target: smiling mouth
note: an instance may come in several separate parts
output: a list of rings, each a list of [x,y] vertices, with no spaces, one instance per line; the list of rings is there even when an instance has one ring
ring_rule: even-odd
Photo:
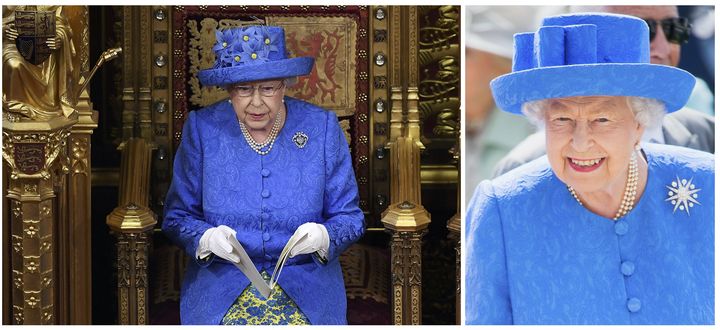
[[[600,167],[604,162],[605,158],[588,159],[576,159],[568,157],[568,162],[571,168],[577,171],[582,172],[589,172],[594,170]]]
[[[254,120],[258,120],[263,118],[267,115],[265,114],[250,114],[250,113],[246,115]]]

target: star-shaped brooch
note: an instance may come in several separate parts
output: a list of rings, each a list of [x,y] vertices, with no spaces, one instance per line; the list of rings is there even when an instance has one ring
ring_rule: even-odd
[[[669,189],[667,201],[674,205],[673,214],[678,208],[682,211],[685,210],[689,216],[689,209],[693,207],[696,204],[701,205],[697,200],[698,196],[697,192],[702,189],[696,189],[694,184],[692,182],[692,177],[690,180],[684,179],[679,179],[676,175],[676,180],[671,183],[671,186],[665,186]]]

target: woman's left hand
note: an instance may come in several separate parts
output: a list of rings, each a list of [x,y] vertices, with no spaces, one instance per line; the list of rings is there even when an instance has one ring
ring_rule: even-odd
[[[291,250],[289,254],[290,258],[303,254],[307,254],[315,252],[319,252],[320,256],[325,257],[329,248],[329,236],[327,230],[323,225],[311,222],[305,223],[298,227],[293,236],[296,237],[302,237],[307,234],[307,236],[299,241]]]

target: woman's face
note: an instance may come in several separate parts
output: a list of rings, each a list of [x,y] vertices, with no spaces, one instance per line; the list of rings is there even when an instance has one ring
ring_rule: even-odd
[[[603,190],[608,191],[617,186],[624,187],[631,155],[636,144],[640,141],[644,128],[636,121],[633,113],[628,104],[626,97],[598,96],[596,97],[573,97],[548,100],[544,114],[546,129],[546,137],[547,153],[551,167],[559,179],[580,193],[589,193]]]
[[[282,80],[267,80],[244,83],[239,83],[228,87],[231,102],[238,117],[245,125],[249,130],[261,130],[270,131],[276,117],[280,111],[284,108],[283,101],[285,90],[285,86]]]

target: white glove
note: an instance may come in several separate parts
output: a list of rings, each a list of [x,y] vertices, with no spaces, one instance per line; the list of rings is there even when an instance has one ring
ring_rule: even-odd
[[[236,231],[224,225],[220,225],[220,226],[208,229],[203,233],[196,251],[196,256],[199,260],[205,258],[212,253],[219,257],[236,263],[240,261],[240,257],[236,250],[235,252],[230,242],[233,241],[240,245],[235,236]]]
[[[329,247],[329,236],[327,230],[324,225],[311,222],[305,223],[298,227],[293,236],[296,237],[301,237],[306,234],[308,235],[299,241],[290,251],[289,256],[291,258],[303,254],[307,254],[315,252],[319,252],[319,256],[326,259]]]

